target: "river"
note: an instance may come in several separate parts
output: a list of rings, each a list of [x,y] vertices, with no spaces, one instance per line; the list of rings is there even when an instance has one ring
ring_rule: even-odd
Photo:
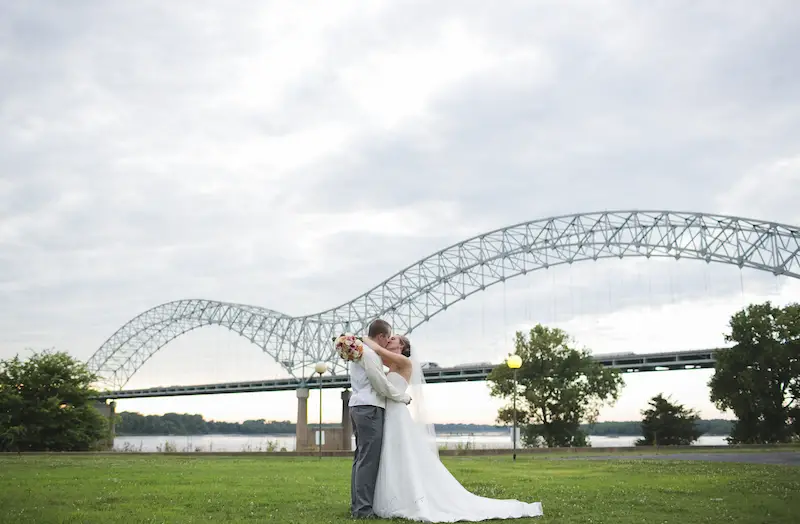
[[[196,452],[221,451],[229,452],[268,451],[295,451],[295,435],[266,435],[216,434],[210,435],[176,436],[117,436],[114,441],[114,450],[119,451],[156,452],[167,450]],[[455,449],[468,447],[474,449],[489,449],[512,448],[511,434],[495,433],[481,434],[441,434],[436,437],[440,448]],[[631,447],[639,437],[629,436],[612,437],[606,436],[589,436],[590,445],[594,447]],[[702,436],[694,445],[727,445],[724,436]]]

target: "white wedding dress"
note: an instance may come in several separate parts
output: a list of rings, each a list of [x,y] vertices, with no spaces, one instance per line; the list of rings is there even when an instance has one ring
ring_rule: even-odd
[[[428,522],[444,522],[475,521],[543,516],[541,502],[527,503],[515,500],[504,500],[481,497],[467,491],[440,461],[438,454],[429,441],[429,437],[421,426],[415,423],[407,406],[399,402],[387,401],[385,414],[382,450],[374,497],[373,510],[377,516],[385,518],[400,518]],[[397,372],[389,372],[386,377],[399,391],[406,391],[410,384]]]

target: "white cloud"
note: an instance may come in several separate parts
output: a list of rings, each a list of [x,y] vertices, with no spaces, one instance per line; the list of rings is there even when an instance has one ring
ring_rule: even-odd
[[[800,225],[800,156],[794,156],[768,162],[766,165],[759,166],[741,178],[719,197],[719,204],[723,212],[793,225]]]
[[[368,121],[379,129],[391,131],[400,125],[430,125],[433,119],[431,113],[433,103],[440,97],[445,97],[448,91],[457,88],[458,83],[483,75],[505,75],[504,80],[518,82],[523,78],[536,78],[542,63],[536,50],[522,49],[505,54],[502,49],[493,49],[481,34],[470,30],[462,20],[444,21],[433,41],[405,41],[395,47],[367,50],[364,58],[341,70],[339,74],[342,86],[354,105],[364,113]]]

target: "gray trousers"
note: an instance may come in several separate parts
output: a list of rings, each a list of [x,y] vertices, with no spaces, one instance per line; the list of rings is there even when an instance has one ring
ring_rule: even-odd
[[[373,510],[374,494],[382,449],[384,418],[385,413],[384,409],[376,406],[363,405],[350,407],[350,415],[356,443],[351,479],[351,514],[355,517],[362,517],[374,515]]]

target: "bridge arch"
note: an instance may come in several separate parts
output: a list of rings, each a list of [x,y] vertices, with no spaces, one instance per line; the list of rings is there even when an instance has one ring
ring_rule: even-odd
[[[541,269],[588,260],[633,257],[685,258],[746,267],[800,279],[800,227],[740,217],[689,212],[632,210],[573,214],[525,222],[488,232],[456,243],[410,265],[349,302],[315,314],[293,317],[261,307],[199,299],[181,300],[157,306],[139,315],[124,325],[101,346],[89,360],[89,367],[120,390],[149,358],[170,341],[188,331],[210,324],[220,325],[248,339],[277,361],[294,376],[312,362],[327,361],[336,373],[346,367],[333,353],[331,338],[344,330],[361,331],[375,317],[386,317],[398,332],[409,332],[459,301],[500,282]]]

